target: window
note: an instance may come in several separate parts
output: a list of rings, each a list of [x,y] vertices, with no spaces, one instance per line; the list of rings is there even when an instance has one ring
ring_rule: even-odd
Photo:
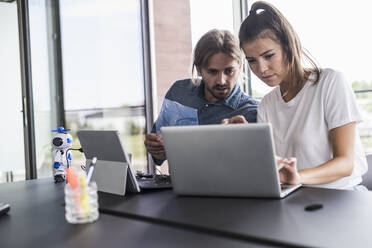
[[[234,33],[235,21],[234,12],[235,7],[234,4],[235,0],[204,0],[200,1],[196,0],[164,0],[160,1],[153,1],[154,23],[154,40],[156,68],[156,88],[155,111],[156,115],[160,109],[167,91],[176,80],[191,78],[192,50],[198,40],[208,31],[215,28],[229,30]],[[167,161],[159,169],[163,173],[168,173]]]
[[[282,12],[293,26],[299,36],[303,47],[309,51],[322,68],[332,68],[344,73],[355,91],[357,99],[363,116],[364,122],[358,125],[359,132],[367,154],[372,152],[372,110],[371,106],[372,100],[372,76],[370,73],[370,59],[372,56],[372,52],[369,48],[372,43],[372,33],[368,31],[370,22],[369,18],[372,5],[369,1],[357,0],[352,2],[346,1],[340,1],[336,2],[332,1],[316,0],[306,2],[293,0],[267,0]],[[253,96],[260,97],[272,90],[252,74],[252,80]]]
[[[198,40],[207,32],[212,29],[219,29],[228,30],[237,36],[239,30],[240,24],[244,18],[242,15],[244,15],[245,9],[246,4],[242,1],[230,0],[205,0],[201,1],[195,0],[189,0],[190,2],[191,33],[192,39],[192,48],[194,48]],[[248,84],[247,80],[243,80],[239,82],[242,88],[242,89],[248,93]],[[245,75],[246,67],[243,67],[243,72]],[[192,61],[191,54],[190,55],[190,61]]]
[[[76,134],[77,130],[88,129],[118,130],[121,135],[125,147],[132,155],[133,166],[136,170],[147,171],[147,161],[145,148],[143,144],[146,123],[142,52],[140,8],[139,1],[133,0],[124,1],[106,0],[66,0],[60,2],[62,49],[64,84],[64,95],[65,111],[67,127],[72,129],[71,133],[74,139],[73,147],[80,147]],[[72,164],[79,167],[83,160],[82,155],[77,153],[73,157]]]
[[[2,107],[2,119],[0,131],[0,136],[2,140],[0,147],[0,182],[25,180],[25,165],[23,127],[22,100],[20,62],[18,29],[17,8],[16,3],[6,3],[0,2],[0,21],[3,25],[0,25],[0,78],[0,91],[4,94],[0,99],[0,103]]]
[[[191,20],[192,42],[192,47],[194,48],[198,40],[207,32],[212,29],[225,29],[230,31],[234,34],[233,2],[230,0],[190,0],[190,16]]]
[[[49,63],[49,46],[48,33],[47,31],[50,24],[47,15],[47,5],[46,0],[31,0],[29,3],[29,16],[30,36],[32,75],[33,97],[35,147],[36,154],[37,176],[39,178],[51,177],[53,175],[52,168],[52,158],[51,154],[52,146],[51,142],[52,138],[52,129],[56,129],[55,117],[56,113],[53,107],[55,98],[52,90],[54,87],[54,83],[50,76],[49,72],[52,68],[52,63]]]

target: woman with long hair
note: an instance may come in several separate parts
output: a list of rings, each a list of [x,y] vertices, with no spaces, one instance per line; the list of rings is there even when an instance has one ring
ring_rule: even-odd
[[[320,69],[304,50],[296,33],[282,13],[272,5],[262,1],[253,3],[248,16],[241,25],[239,33],[240,45],[245,55],[251,70],[257,77],[267,85],[275,88],[263,98],[259,105],[257,122],[268,122],[272,123],[276,152],[278,156],[278,166],[281,183],[293,184],[308,184],[320,187],[344,189],[361,189],[362,175],[368,169],[360,140],[355,124],[362,121],[357,105],[353,91],[342,73],[332,69]],[[245,121],[243,116],[237,116],[226,120],[222,123],[241,123]],[[303,63],[306,58],[309,67],[305,67]]]

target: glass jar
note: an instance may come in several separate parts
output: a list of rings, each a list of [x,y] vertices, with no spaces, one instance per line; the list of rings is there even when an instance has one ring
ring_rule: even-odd
[[[97,186],[95,182],[90,182],[89,185],[78,185],[77,187],[73,188],[68,184],[65,185],[65,212],[66,210],[65,216],[67,221],[72,224],[89,223],[93,222],[97,220],[99,216],[98,207],[98,201]]]

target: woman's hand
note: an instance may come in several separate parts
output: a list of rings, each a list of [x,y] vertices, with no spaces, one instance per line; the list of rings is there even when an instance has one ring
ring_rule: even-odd
[[[276,160],[279,173],[280,182],[282,183],[289,184],[293,184],[293,185],[302,183],[301,182],[301,178],[299,172],[298,174],[297,165],[297,159],[293,157],[287,158],[276,157]]]

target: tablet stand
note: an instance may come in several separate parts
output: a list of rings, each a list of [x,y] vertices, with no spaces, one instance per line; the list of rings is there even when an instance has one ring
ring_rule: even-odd
[[[140,192],[139,187],[131,169],[127,162],[121,162],[102,160],[97,160],[92,178],[92,181],[96,182],[98,189],[98,191],[120,195],[124,196],[126,192]],[[87,159],[86,165],[90,165],[90,159]],[[90,168],[86,168],[87,171]]]

